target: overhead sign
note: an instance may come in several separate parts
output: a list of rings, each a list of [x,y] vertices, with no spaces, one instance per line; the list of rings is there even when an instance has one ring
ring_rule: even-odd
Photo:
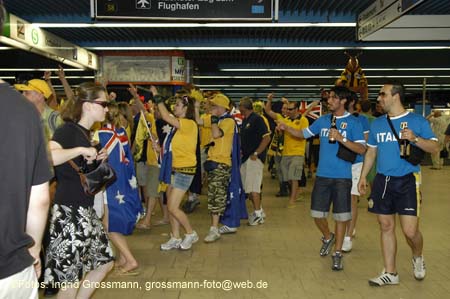
[[[203,20],[238,20],[259,21],[263,20],[272,21],[273,5],[273,0],[95,0],[95,11],[94,16],[99,19],[154,19]]]
[[[121,83],[127,83],[131,82],[138,83],[157,83],[184,84],[186,81],[186,62],[184,56],[138,56],[134,55],[124,56],[108,56],[106,55],[102,57],[101,70],[107,77],[110,83],[116,84]]]
[[[98,60],[97,55],[85,49],[67,41],[32,24],[12,14],[9,14],[9,36],[1,41],[2,42],[33,52],[43,55],[60,62],[82,68],[98,69]]]
[[[357,40],[365,40],[369,36],[392,22],[425,0],[377,0],[368,7],[368,8],[358,15],[357,28]]]

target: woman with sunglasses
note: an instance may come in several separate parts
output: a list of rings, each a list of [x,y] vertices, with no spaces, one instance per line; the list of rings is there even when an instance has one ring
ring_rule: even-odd
[[[113,266],[113,253],[101,222],[93,208],[94,196],[86,195],[81,184],[79,175],[70,165],[67,161],[71,160],[80,167],[91,169],[95,168],[95,164],[106,158],[107,154],[105,150],[99,150],[90,143],[90,129],[94,123],[103,121],[108,110],[105,89],[92,83],[83,83],[77,88],[75,97],[67,102],[61,114],[66,123],[58,128],[49,144],[57,181],[55,199],[51,210],[49,230],[50,242],[46,254],[44,280],[48,285],[61,288],[57,298],[90,298],[95,290],[95,282],[101,282]],[[82,283],[89,280],[89,284]]]
[[[163,147],[163,160],[161,166],[160,177],[160,181],[168,185],[166,193],[168,200],[169,219],[171,226],[171,237],[168,242],[161,244],[160,249],[165,251],[175,249],[187,250],[191,248],[193,243],[198,242],[198,235],[192,228],[186,215],[180,208],[180,203],[191,184],[195,174],[197,161],[196,157],[196,153],[198,129],[195,119],[194,99],[187,96],[182,96],[178,98],[173,109],[173,117],[168,111],[158,93],[156,88],[152,85],[151,90],[155,98],[162,119],[172,126],[172,131],[165,139]],[[186,232],[184,239],[181,239],[180,232],[180,224]]]

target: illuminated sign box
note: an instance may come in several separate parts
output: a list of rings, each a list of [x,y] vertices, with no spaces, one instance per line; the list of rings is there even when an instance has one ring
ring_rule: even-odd
[[[98,19],[127,19],[184,20],[208,20],[219,21],[223,20],[258,21],[271,21],[273,14],[273,0],[95,0],[95,12],[93,15]]]

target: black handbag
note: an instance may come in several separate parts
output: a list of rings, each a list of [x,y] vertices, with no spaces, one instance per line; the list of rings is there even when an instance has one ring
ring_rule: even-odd
[[[79,175],[81,184],[86,195],[94,195],[112,183],[116,180],[116,174],[114,170],[106,160],[99,163],[97,167],[93,171],[86,172],[71,160],[70,159],[69,163],[77,172]]]
[[[448,157],[448,151],[445,147],[444,149],[440,151],[440,158],[447,159]]]
[[[410,153],[408,157],[405,158],[406,161],[413,165],[419,165],[423,160],[425,156],[425,152],[420,148],[409,143],[409,145],[407,145],[411,148],[409,149]],[[400,139],[397,133],[394,128],[392,123],[388,115],[385,117],[387,117],[388,123],[394,135],[395,136],[400,148]]]
[[[104,160],[99,163],[97,163],[97,167],[89,172],[88,167],[80,167],[71,160],[68,161],[71,166],[79,175],[81,184],[86,195],[95,195],[104,188],[105,188],[116,180],[116,174],[114,170],[108,162]],[[79,129],[90,143],[90,140],[86,133],[77,126],[75,127]]]
[[[354,163],[356,159],[357,155],[357,154],[346,147],[340,143],[339,144],[339,149],[338,147],[337,157],[348,162]]]
[[[338,151],[336,155],[338,158],[348,162],[352,163],[356,160],[357,154],[346,147],[343,144],[339,143],[338,146]],[[330,115],[331,118],[334,116]]]

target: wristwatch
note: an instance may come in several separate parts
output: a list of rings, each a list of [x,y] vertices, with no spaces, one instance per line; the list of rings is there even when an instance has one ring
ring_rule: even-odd
[[[346,137],[345,136],[342,140],[343,143],[346,143],[348,141]]]
[[[419,140],[419,138],[417,137],[416,136],[413,142],[415,145]]]

